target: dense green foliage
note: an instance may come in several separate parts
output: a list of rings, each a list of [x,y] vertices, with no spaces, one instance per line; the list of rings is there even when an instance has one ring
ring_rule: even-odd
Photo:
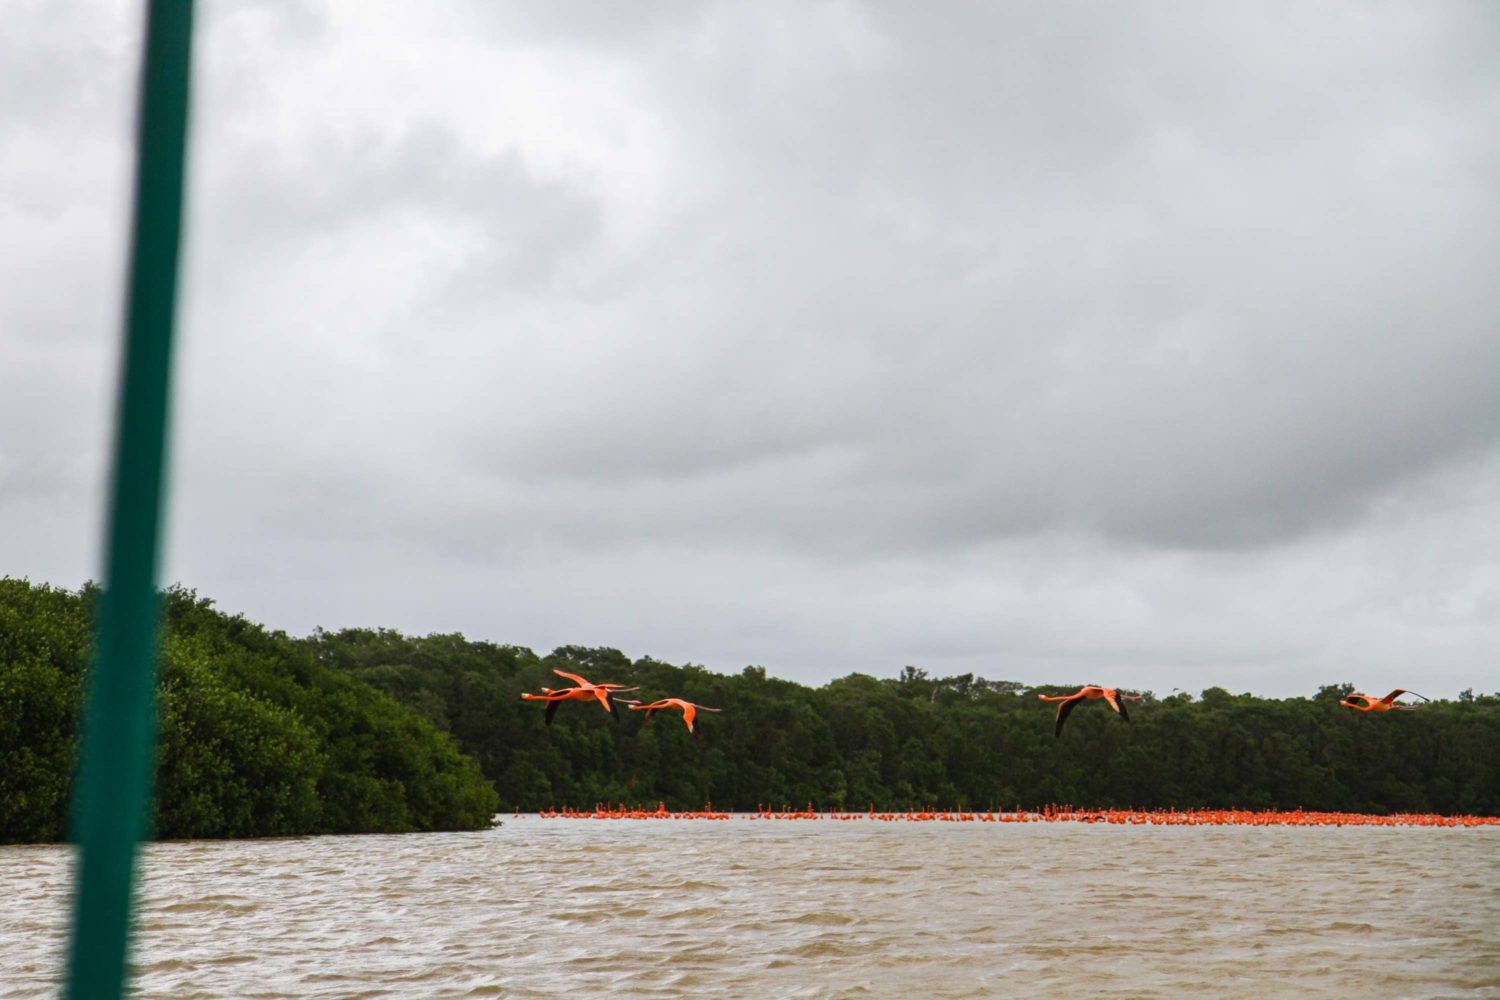
[[[1222,807],[1500,814],[1500,695],[1426,703],[1417,712],[1359,713],[1337,705],[1348,685],[1325,687],[1311,698],[1265,699],[1215,689],[1132,703],[1130,725],[1096,702],[1075,710],[1060,739],[1053,736],[1053,708],[1034,695],[1072,691],[1077,685],[1037,688],[964,676],[938,679],[909,666],[894,680],[853,674],[816,689],[768,676],[759,666],[731,675],[626,656],[614,649],[562,647],[550,655],[448,635],[409,637],[390,630],[348,630],[296,640],[219,611],[186,590],[165,593],[155,831],[159,838],[483,828],[498,804],[507,810],[617,802],[752,810],[758,805],[898,809],[926,805],[998,808],[1063,803],[1094,807]],[[94,588],[75,593],[0,579],[0,842],[56,840],[65,835]],[[701,738],[691,738],[676,711],[649,720],[622,708],[618,723],[592,703],[565,702],[548,728],[540,704],[520,700],[520,692],[565,686],[552,668],[640,687],[639,698],[680,697],[724,711],[700,717]]]
[[[1210,688],[1197,697],[1181,694],[1131,703],[1129,725],[1097,702],[1076,709],[1059,739],[1053,736],[1054,706],[1037,702],[1036,693],[1071,693],[1075,685],[1036,688],[963,676],[937,679],[909,666],[894,680],[853,674],[816,689],[769,677],[756,666],[734,676],[628,657],[616,650],[563,647],[549,656],[445,634],[415,639],[390,631],[348,630],[307,639],[319,662],[339,666],[447,727],[493,781],[507,810],[615,802],[740,809],[788,804],[853,809],[964,805],[983,808],[1066,803],[1094,807],[1225,807],[1500,814],[1500,696],[1425,703],[1419,711],[1366,715],[1337,705],[1349,685],[1325,687],[1311,698],[1265,699]],[[556,666],[594,680],[640,686],[639,698],[677,697],[724,710],[699,719],[702,738],[693,740],[674,711],[645,720],[626,710],[617,724],[594,704],[563,702],[551,727],[543,727],[542,705],[519,700],[520,692],[567,685],[551,673]]]
[[[306,644],[219,612],[189,592],[174,590],[164,594],[165,622],[158,687],[159,749],[153,829],[159,839],[482,828],[489,825],[496,802],[493,790],[448,734],[376,689],[315,662]],[[76,594],[5,578],[0,581],[0,842],[45,842],[66,836],[84,674],[91,655],[90,623],[98,592],[90,587]]]

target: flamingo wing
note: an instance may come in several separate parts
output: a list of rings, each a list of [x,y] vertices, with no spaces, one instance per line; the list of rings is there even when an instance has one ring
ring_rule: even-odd
[[[593,687],[593,685],[583,677],[554,668],[553,672],[558,675],[572,681],[576,684],[582,687]]]
[[[1059,736],[1068,717],[1072,710],[1082,699],[1082,695],[1077,695],[1063,700],[1059,704],[1056,717],[1055,736]]]
[[[632,706],[632,710],[644,711],[646,720],[649,721],[653,713],[658,710],[670,707],[670,699],[665,700],[659,700],[646,704],[642,704],[636,701]]]
[[[1130,719],[1126,709],[1124,699],[1119,697],[1113,690],[1106,691],[1106,698],[1115,711],[1128,723]]]
[[[1381,700],[1386,704],[1390,704],[1394,703],[1395,699],[1403,695],[1409,694],[1425,701],[1430,700],[1414,692],[1404,689],[1397,688]]]
[[[557,711],[559,705],[563,699],[549,699],[544,712],[544,724],[550,726]]]

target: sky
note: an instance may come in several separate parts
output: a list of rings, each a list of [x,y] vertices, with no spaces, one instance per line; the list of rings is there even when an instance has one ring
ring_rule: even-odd
[[[1294,697],[1344,681],[1377,695],[1399,685],[1435,697],[1500,690],[1500,14],[1492,3],[1078,2],[308,3],[200,3],[163,578],[291,635],[356,626],[450,633],[537,649],[588,644],[734,674],[749,664],[806,684],[915,666],[939,676]],[[98,577],[120,326],[140,16],[136,3],[17,0],[0,46],[0,574],[72,589]]]

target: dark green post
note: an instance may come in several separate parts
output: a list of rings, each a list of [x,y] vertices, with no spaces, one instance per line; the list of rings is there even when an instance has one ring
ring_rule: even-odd
[[[154,754],[154,680],[159,610],[156,576],[183,185],[190,68],[192,0],[148,0],[136,140],[136,165],[123,353],[114,445],[105,568],[74,817],[79,856],[67,996],[76,1000],[114,1000],[123,994],[136,847],[146,830]]]

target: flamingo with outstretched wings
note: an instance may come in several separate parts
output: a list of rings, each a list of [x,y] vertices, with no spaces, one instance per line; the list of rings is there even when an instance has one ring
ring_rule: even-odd
[[[1417,693],[1397,688],[1383,698],[1377,700],[1371,696],[1360,693],[1351,693],[1340,701],[1339,705],[1362,711],[1382,713],[1393,710],[1416,710],[1420,706],[1395,703],[1398,697],[1409,694],[1426,701],[1430,700]]]
[[[629,707],[633,710],[645,711],[648,722],[652,713],[659,710],[676,708],[682,710],[684,721],[690,733],[695,737],[699,736],[696,724],[696,715],[697,711],[720,712],[721,709],[698,705],[679,698],[666,698],[647,704],[632,703]]]
[[[542,694],[521,693],[521,699],[544,701],[547,705],[544,715],[544,724],[550,725],[560,703],[567,700],[596,700],[619,722],[619,716],[611,695],[619,693],[638,690],[638,687],[627,687],[613,683],[595,684],[578,675],[554,668],[553,673],[574,682],[576,686],[562,689],[542,688]]]
[[[1127,700],[1142,700],[1140,695],[1120,695],[1115,689],[1094,685],[1088,685],[1071,695],[1060,695],[1056,696],[1038,695],[1040,700],[1059,702],[1056,717],[1055,736],[1059,736],[1068,717],[1077,705],[1087,700],[1104,699],[1116,713],[1127,722],[1131,721],[1123,703]]]

